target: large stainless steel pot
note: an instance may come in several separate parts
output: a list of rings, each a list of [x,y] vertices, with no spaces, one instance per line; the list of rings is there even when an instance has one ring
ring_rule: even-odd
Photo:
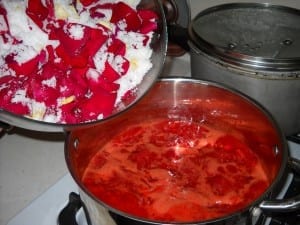
[[[230,4],[219,5],[205,10],[199,13],[193,20],[189,28],[189,43],[191,55],[191,73],[193,77],[220,82],[231,86],[252,97],[266,107],[273,115],[287,136],[300,132],[300,35],[299,27],[300,21],[300,11],[292,8],[267,4],[251,3],[235,3]]]
[[[278,211],[282,212],[299,209],[300,205],[299,198],[277,201],[273,201],[281,189],[286,177],[289,158],[287,144],[283,133],[271,115],[253,100],[239,92],[216,83],[186,78],[167,78],[158,81],[147,95],[132,108],[112,120],[107,120],[93,127],[71,131],[68,135],[65,144],[65,157],[70,173],[79,186],[81,198],[85,205],[93,225],[134,224],[146,225],[151,224],[165,224],[167,222],[153,221],[146,218],[141,218],[127,214],[114,208],[95,197],[82,181],[83,174],[91,158],[117,133],[122,130],[128,125],[142,121],[157,118],[178,118],[196,121],[208,120],[224,122],[246,133],[245,138],[254,138],[256,146],[270,146],[270,150],[260,150],[256,151],[262,161],[271,181],[270,187],[257,199],[253,199],[252,203],[243,209],[221,218],[202,221],[193,221],[183,224],[252,224],[256,217],[258,211]],[[175,221],[171,221],[166,224],[180,224]],[[294,161],[293,165],[300,166]]]

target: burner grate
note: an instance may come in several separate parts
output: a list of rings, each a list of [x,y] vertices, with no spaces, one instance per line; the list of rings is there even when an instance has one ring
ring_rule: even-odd
[[[268,215],[268,218],[264,215],[261,216],[255,225],[300,225],[300,210],[297,210],[299,211],[280,213],[272,213]],[[298,193],[300,189],[300,175],[295,173],[294,172],[293,178],[284,196],[285,199],[295,197]]]
[[[300,210],[297,211],[289,213],[277,213],[277,214],[272,216],[272,221],[271,219],[270,225],[300,225]],[[295,197],[299,191],[300,189],[300,175],[295,173],[294,175],[294,179],[292,181],[290,186],[289,187],[285,196],[285,198]]]

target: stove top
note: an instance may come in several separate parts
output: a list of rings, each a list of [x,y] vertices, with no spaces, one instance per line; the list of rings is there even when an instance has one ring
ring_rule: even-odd
[[[76,184],[69,173],[67,173],[55,184],[35,200],[9,222],[7,225],[18,225],[22,224],[39,225],[51,225],[58,224],[57,219],[60,212],[66,205],[69,199],[69,194],[73,192],[78,193]],[[300,212],[280,214],[272,215],[272,219],[268,217],[261,216],[255,225],[300,225]],[[300,189],[300,175],[294,174],[290,174],[287,178],[287,185],[278,196],[278,198],[287,197],[293,197]],[[300,159],[300,144],[289,141],[290,155],[295,158]],[[88,225],[82,209],[80,209],[77,214],[76,218],[78,225]]]

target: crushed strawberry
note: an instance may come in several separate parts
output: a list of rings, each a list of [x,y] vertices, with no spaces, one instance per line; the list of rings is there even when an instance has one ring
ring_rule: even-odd
[[[154,221],[179,223],[183,224],[208,220],[229,216],[250,206],[270,185],[270,179],[262,161],[254,160],[254,169],[249,170],[248,166],[240,163],[239,157],[232,157],[225,162],[220,159],[219,152],[229,152],[234,155],[236,151],[242,150],[241,155],[245,150],[245,155],[252,155],[250,160],[259,159],[254,151],[260,151],[261,147],[248,149],[247,142],[252,142],[245,133],[228,125],[219,125],[217,120],[201,121],[203,122],[171,119],[158,117],[156,118],[145,119],[122,124],[120,128],[108,142],[101,146],[101,151],[97,151],[87,164],[81,180],[85,187],[98,199],[111,207],[128,214]],[[124,199],[129,199],[131,204],[123,204]],[[158,142],[153,142],[153,136],[159,137]],[[237,134],[237,138],[230,135],[231,132]],[[203,141],[212,143],[203,146]],[[272,151],[272,145],[268,145],[268,150]],[[193,146],[184,144],[194,142]]]

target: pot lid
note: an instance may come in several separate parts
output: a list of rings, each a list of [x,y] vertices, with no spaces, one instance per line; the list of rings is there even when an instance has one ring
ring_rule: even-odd
[[[300,70],[300,11],[296,9],[282,6],[256,3],[233,3],[231,4],[225,4],[213,7],[203,11],[194,18],[189,28],[189,34],[192,42],[201,50],[209,54],[231,63],[241,66],[248,66],[262,69],[285,70]]]

